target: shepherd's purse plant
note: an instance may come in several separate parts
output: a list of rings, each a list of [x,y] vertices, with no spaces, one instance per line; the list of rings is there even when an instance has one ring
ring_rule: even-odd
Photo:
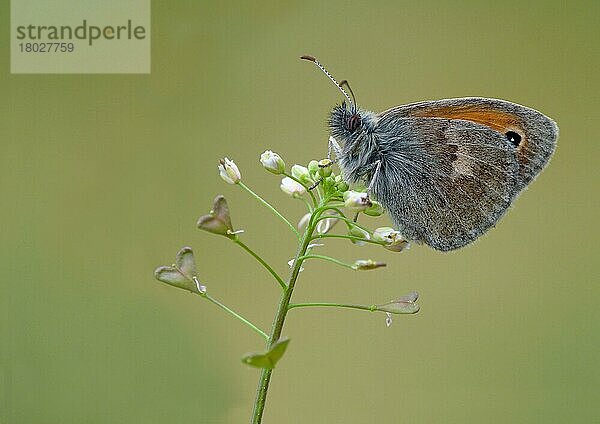
[[[262,338],[266,345],[264,351],[243,356],[242,363],[261,369],[251,420],[253,424],[261,423],[266,403],[269,384],[274,368],[287,349],[290,339],[281,336],[289,310],[312,307],[341,308],[383,313],[387,327],[391,325],[393,314],[413,314],[419,311],[416,291],[380,304],[351,304],[321,301],[301,303],[292,303],[292,296],[306,262],[317,260],[326,261],[351,271],[369,271],[386,266],[383,262],[370,259],[358,259],[351,264],[321,253],[327,239],[346,239],[349,245],[361,246],[369,244],[395,252],[401,252],[409,248],[409,244],[399,232],[389,227],[382,227],[372,230],[358,221],[360,217],[373,217],[382,215],[384,211],[380,204],[370,198],[365,190],[352,190],[339,174],[333,172],[333,162],[328,159],[310,161],[307,166],[295,165],[288,170],[283,160],[277,153],[267,150],[260,157],[260,162],[265,170],[281,178],[280,188],[286,195],[303,203],[307,209],[296,225],[244,183],[239,169],[233,161],[227,158],[220,160],[218,166],[219,175],[226,183],[239,187],[269,210],[275,219],[280,220],[289,230],[290,236],[297,241],[296,251],[289,263],[289,270],[286,278],[243,241],[243,230],[233,227],[228,205],[224,195],[215,197],[211,212],[198,218],[197,227],[201,230],[227,238],[255,259],[273,278],[281,292],[281,296],[271,329],[267,332],[217,299],[208,289],[208,284],[198,276],[192,247],[184,247],[178,252],[173,265],[160,267],[155,270],[155,276],[159,281],[190,292],[212,303],[238,320]]]

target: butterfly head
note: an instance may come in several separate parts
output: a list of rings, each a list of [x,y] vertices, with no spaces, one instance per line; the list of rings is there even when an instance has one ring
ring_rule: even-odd
[[[348,107],[345,101],[341,103],[343,104],[334,106],[330,116],[329,125],[332,136],[337,139],[345,141],[352,138],[356,134],[358,134],[363,126],[363,118],[359,110],[352,104]]]
[[[331,135],[338,140],[342,141],[346,144],[358,139],[361,134],[366,133],[371,133],[375,127],[376,117],[374,113],[358,108],[353,104],[349,105],[345,102],[341,104],[333,107],[329,120],[329,124]]]

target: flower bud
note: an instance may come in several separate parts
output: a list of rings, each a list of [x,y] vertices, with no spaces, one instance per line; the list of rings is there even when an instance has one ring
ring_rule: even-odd
[[[353,211],[358,212],[363,211],[373,205],[372,204],[367,193],[362,192],[350,191],[346,191],[344,194],[345,207]]]
[[[341,182],[336,182],[336,187],[338,191],[344,193],[348,191],[349,187],[349,185],[344,181],[339,181]]]
[[[272,173],[277,175],[282,174],[285,170],[285,164],[282,158],[276,153],[270,150],[263,152],[260,157],[260,161],[264,168],[268,171]]]
[[[297,197],[302,195],[302,194],[306,193],[306,189],[303,185],[288,177],[282,179],[280,187],[283,192],[293,197]]]
[[[304,183],[307,184],[311,184],[314,182],[311,177],[308,168],[305,167],[297,164],[295,164],[292,168],[291,170],[292,176]]]
[[[358,237],[363,239],[370,240],[370,235],[368,232],[357,226],[353,226],[350,230],[349,233],[351,236]],[[362,246],[366,244],[366,242],[361,240],[351,240],[354,244],[358,246]]]
[[[221,178],[225,181],[230,184],[237,184],[241,179],[241,174],[236,164],[231,160],[225,157],[225,158],[220,160],[219,163],[218,168]]]
[[[315,160],[311,160],[308,165],[308,169],[311,175],[314,174],[316,174],[319,170],[319,162],[318,162]]]
[[[375,230],[373,234],[373,240],[384,243],[385,248],[391,251],[399,252],[409,247],[409,242],[403,238],[400,232],[390,227],[380,227]]]
[[[356,270],[370,270],[375,269],[381,267],[385,267],[386,265],[385,263],[373,261],[373,260],[369,259],[369,260],[356,260],[352,267]]]
[[[322,160],[318,162],[319,172],[319,174],[323,177],[329,177],[332,173],[332,161],[329,159],[322,159]]]
[[[380,216],[384,213],[384,210],[382,206],[379,202],[375,201],[370,201],[372,202],[372,206],[371,206],[362,212],[369,216],[375,217]]]

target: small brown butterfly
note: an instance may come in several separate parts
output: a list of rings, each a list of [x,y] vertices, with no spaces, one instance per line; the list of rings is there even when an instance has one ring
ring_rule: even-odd
[[[378,114],[360,109],[343,88],[326,69],[312,55],[301,58],[314,62],[335,84],[348,100],[333,108],[329,121],[332,139],[330,148],[334,149],[345,179],[351,183],[365,182],[368,186],[368,192],[383,205],[404,237],[427,244],[437,250],[448,251],[465,246],[493,227],[506,211],[516,197],[543,169],[554,152],[558,135],[558,128],[555,122],[538,111],[504,100],[473,97],[420,102],[392,108]]]

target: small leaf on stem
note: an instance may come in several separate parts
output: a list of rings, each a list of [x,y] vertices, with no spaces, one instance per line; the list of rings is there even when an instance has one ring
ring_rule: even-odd
[[[253,367],[267,369],[273,369],[284,354],[291,339],[281,339],[274,344],[266,353],[251,353],[242,357],[242,362]]]

